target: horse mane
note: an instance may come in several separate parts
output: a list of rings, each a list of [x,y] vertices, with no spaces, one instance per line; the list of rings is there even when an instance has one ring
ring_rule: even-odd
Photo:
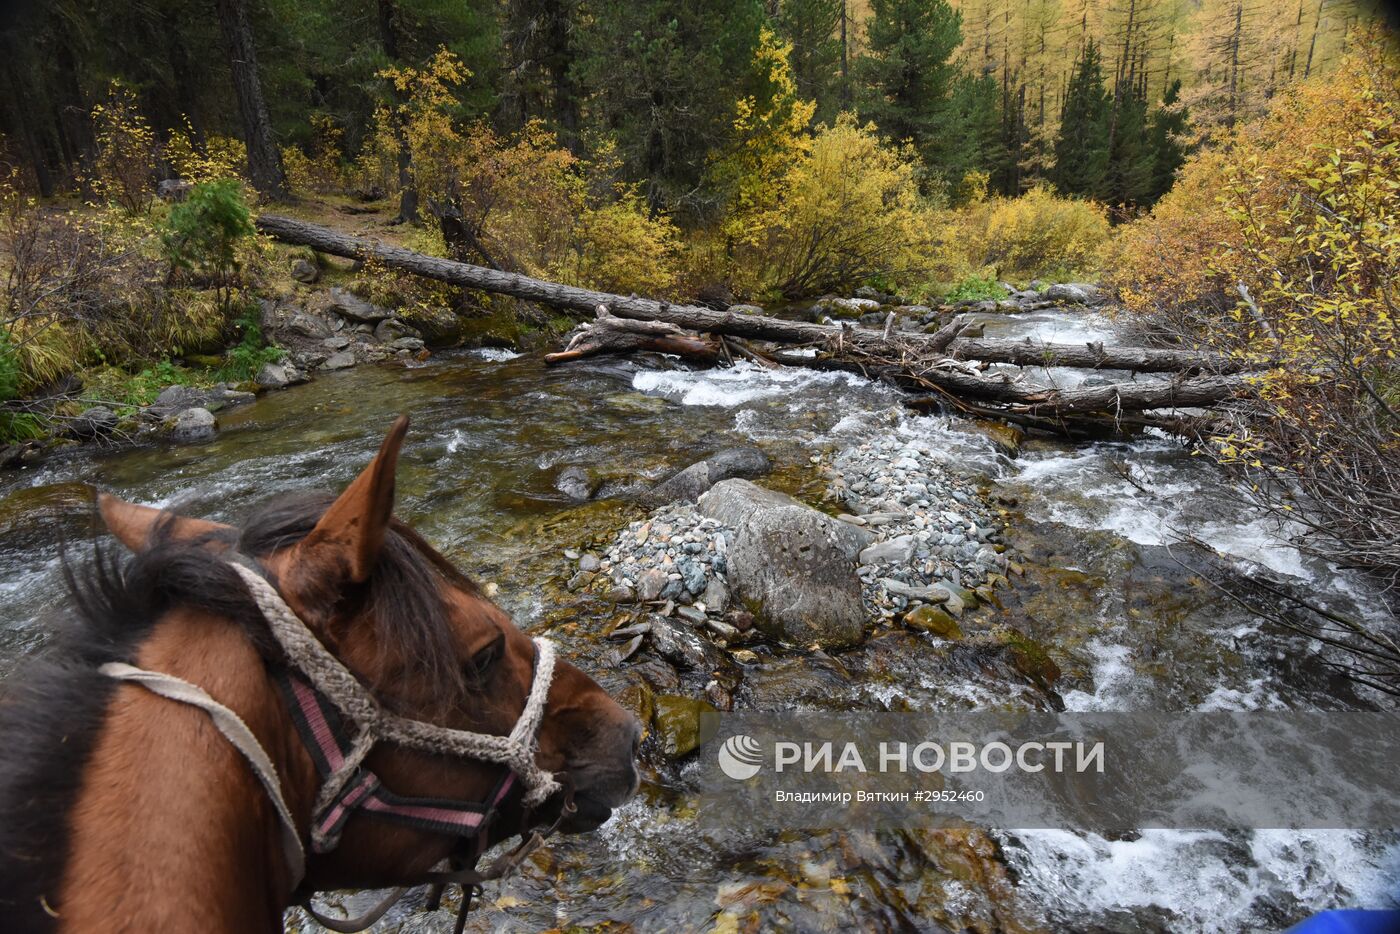
[[[174,541],[158,530],[151,547],[128,557],[98,544],[79,568],[64,564],[73,610],[63,616],[51,645],[25,664],[24,674],[0,686],[0,812],[0,914],[9,931],[45,931],[55,926],[43,897],[56,895],[67,858],[67,816],[81,788],[84,771],[114,691],[114,682],[96,670],[107,661],[131,661],[158,620],[175,608],[201,608],[243,627],[265,658],[275,663],[280,655],[242,581],[222,557],[196,543]],[[479,676],[461,663],[442,587],[446,584],[483,600],[478,587],[409,527],[395,519],[363,599],[375,623],[379,645],[392,645],[414,678],[447,706],[480,687]],[[225,534],[244,555],[260,558],[305,539],[335,497],[326,493],[302,493],[275,498],[256,509],[240,533]],[[382,699],[394,696],[384,685],[369,685]]]

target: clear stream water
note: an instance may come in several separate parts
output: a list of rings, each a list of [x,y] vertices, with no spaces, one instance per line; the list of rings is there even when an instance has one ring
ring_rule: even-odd
[[[1164,437],[1083,446],[1035,440],[1010,460],[967,422],[907,414],[891,391],[854,376],[798,371],[658,369],[635,361],[600,361],[555,370],[499,350],[443,355],[417,368],[366,367],[330,374],[223,415],[221,436],[207,445],[104,452],[91,447],[0,479],[0,678],[9,677],[44,643],[51,614],[62,611],[61,548],[81,550],[92,534],[86,483],[138,500],[231,522],[262,496],[298,489],[340,487],[369,459],[393,416],[407,410],[415,420],[399,477],[399,512],[476,578],[500,585],[500,600],[524,627],[549,633],[619,695],[658,667],[608,667],[598,633],[615,610],[567,593],[561,584],[573,570],[561,550],[600,544],[640,512],[624,495],[723,447],[753,440],[779,464],[769,482],[814,500],[824,487],[809,458],[883,431],[929,441],[948,465],[979,479],[1013,506],[1011,542],[1026,555],[1027,574],[1004,595],[1006,617],[1045,646],[1064,672],[1057,687],[1068,708],[1082,710],[1337,709],[1372,705],[1316,662],[1307,646],[1267,630],[1187,573],[1176,558],[1206,557],[1173,544],[1183,532],[1209,543],[1236,574],[1269,573],[1321,602],[1352,613],[1377,613],[1365,584],[1290,547],[1204,464]],[[1220,833],[1154,830],[1112,838],[1058,831],[979,830],[792,834],[705,830],[686,795],[683,767],[656,761],[641,794],[598,833],[558,841],[516,878],[489,892],[472,929],[742,930],[1205,931],[1277,930],[1324,906],[1387,906],[1400,890],[1400,835],[1349,831]],[[738,702],[757,707],[898,710],[1017,706],[1028,702],[1004,682],[952,664],[925,636],[890,631],[839,657],[782,655],[746,670]],[[1109,322],[1091,314],[1053,311],[987,319],[988,336],[1035,334],[1048,340],[1113,340]],[[603,500],[579,507],[553,490],[553,477],[567,464],[583,464],[604,481]],[[448,914],[398,911],[381,928],[407,931],[451,930]],[[1075,384],[1089,374],[1056,370],[1060,384]]]

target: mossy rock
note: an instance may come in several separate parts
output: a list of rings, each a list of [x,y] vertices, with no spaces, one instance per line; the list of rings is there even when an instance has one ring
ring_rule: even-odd
[[[693,751],[714,735],[718,727],[716,708],[704,700],[677,695],[661,695],[654,699],[653,723],[664,753],[671,758],[678,758]]]
[[[963,634],[956,620],[946,611],[939,607],[928,605],[921,605],[907,613],[903,620],[907,627],[920,631],[929,633],[943,639],[958,640],[963,639]]]
[[[994,644],[1004,646],[1005,658],[1018,672],[1045,690],[1050,690],[1061,675],[1060,669],[1040,644],[1015,628],[999,625],[988,632],[986,638]]]
[[[654,694],[649,685],[642,681],[637,681],[626,688],[617,695],[617,699],[620,704],[637,716],[638,720],[649,728],[655,713],[656,702]]]
[[[978,420],[975,424],[981,432],[990,439],[999,452],[1010,458],[1015,458],[1019,455],[1025,434],[1022,430],[998,421],[986,420]]]

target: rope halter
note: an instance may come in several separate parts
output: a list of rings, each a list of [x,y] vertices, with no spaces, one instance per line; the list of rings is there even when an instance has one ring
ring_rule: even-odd
[[[286,657],[288,667],[277,679],[292,712],[294,721],[323,779],[313,810],[311,838],[315,853],[333,851],[351,812],[358,809],[427,830],[476,837],[517,781],[524,785],[523,805],[534,808],[563,788],[558,780],[536,763],[538,735],[554,673],[555,647],[551,641],[536,637],[533,679],[522,713],[508,736],[464,731],[398,716],[385,710],[366,687],[316,637],[260,572],[234,559],[229,565],[240,575]],[[477,803],[401,797],[387,791],[362,763],[373,747],[383,740],[421,751],[499,764],[509,769],[487,799]],[[299,830],[292,823],[276,771],[265,751],[238,717],[199,688],[173,676],[111,662],[100,669],[110,677],[139,684],[159,695],[204,709],[224,735],[245,756],[272,799],[284,828],[284,843],[296,887],[303,877],[305,858]]]

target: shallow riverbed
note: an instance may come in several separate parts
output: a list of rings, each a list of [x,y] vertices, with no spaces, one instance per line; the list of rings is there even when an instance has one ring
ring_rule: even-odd
[[[694,372],[612,360],[549,370],[532,357],[477,351],[444,356],[418,368],[366,367],[328,375],[222,416],[220,437],[210,444],[104,453],[94,447],[0,479],[0,677],[10,676],[45,640],[46,616],[62,606],[61,550],[81,554],[91,533],[84,483],[94,483],[132,499],[232,522],[260,497],[290,490],[342,486],[368,460],[394,414],[407,410],[415,418],[400,474],[400,513],[475,577],[500,585],[500,600],[524,627],[550,632],[609,688],[626,688],[629,672],[605,666],[598,632],[608,610],[562,589],[573,568],[562,551],[601,542],[642,512],[625,494],[719,449],[754,440],[779,468],[766,482],[814,500],[824,487],[810,460],[889,431],[930,443],[937,458],[1007,501],[1012,544],[1027,557],[1026,576],[1005,593],[1005,615],[1046,647],[1064,673],[1056,688],[1070,710],[1329,709],[1371,705],[1310,658],[1307,647],[1264,629],[1182,568],[1194,553],[1174,544],[1185,533],[1206,541],[1243,575],[1264,568],[1323,602],[1355,613],[1374,612],[1365,584],[1302,555],[1222,484],[1210,467],[1162,437],[1093,446],[1031,441],[1014,461],[999,454],[987,436],[953,419],[910,416],[891,391],[854,376],[752,368]],[[1159,830],[1114,839],[1057,831],[778,834],[699,831],[681,767],[655,762],[643,794],[597,834],[557,842],[516,878],[491,891],[469,926],[483,930],[560,927],[654,930],[735,930],[786,925],[808,930],[885,929],[1162,931],[1276,929],[1326,905],[1381,906],[1400,886],[1400,844],[1394,836],[1341,831],[1226,834]],[[744,705],[908,710],[1018,705],[997,681],[942,666],[931,637],[892,631],[834,659],[797,653],[745,671]],[[989,337],[1035,333],[1051,341],[1112,339],[1109,321],[1086,313],[1056,311],[989,320]],[[601,501],[576,505],[552,487],[557,471],[572,463],[590,467],[604,482]],[[400,911],[385,923],[391,930],[451,930],[448,915]],[[1088,374],[1057,371],[1056,381],[1075,383]]]

